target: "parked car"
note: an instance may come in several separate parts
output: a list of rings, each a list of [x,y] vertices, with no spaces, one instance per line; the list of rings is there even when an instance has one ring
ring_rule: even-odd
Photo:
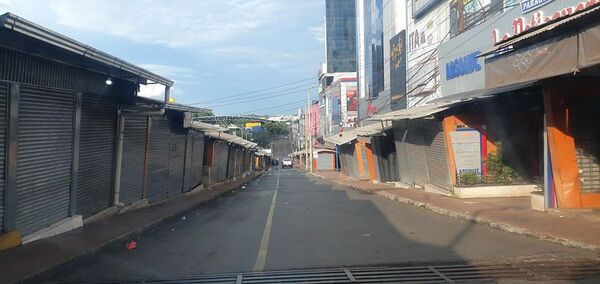
[[[284,158],[282,161],[282,168],[292,168],[293,164],[292,165],[292,160],[289,158]]]
[[[279,160],[275,159],[272,160],[272,165],[275,166],[279,165]]]

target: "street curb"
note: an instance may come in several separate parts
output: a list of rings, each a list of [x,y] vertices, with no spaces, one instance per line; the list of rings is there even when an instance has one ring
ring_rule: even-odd
[[[366,192],[391,200],[421,208],[438,214],[468,221],[472,223],[489,226],[496,229],[525,236],[558,244],[565,246],[596,251],[600,251],[600,246],[592,245],[576,241],[566,239],[515,226],[507,223],[497,222],[484,218],[471,216],[471,215],[446,209],[424,202],[402,197],[399,197],[389,192],[366,189],[359,186],[353,185],[331,180],[315,173],[308,173],[326,181],[351,188],[355,190]]]
[[[221,183],[216,187],[226,187],[223,192],[217,194],[208,199],[199,201],[199,202],[166,215],[150,223],[134,229],[128,232],[115,237],[80,254],[69,258],[55,266],[46,268],[40,271],[22,278],[12,283],[39,283],[70,268],[72,268],[119,242],[127,241],[140,235],[163,223],[172,219],[183,213],[203,204],[210,202],[222,197],[238,188],[244,184],[249,182],[263,175],[267,171],[263,171],[257,174],[249,175],[244,178],[228,183]],[[215,190],[213,185],[204,190]],[[189,195],[182,194],[181,196],[189,197]]]

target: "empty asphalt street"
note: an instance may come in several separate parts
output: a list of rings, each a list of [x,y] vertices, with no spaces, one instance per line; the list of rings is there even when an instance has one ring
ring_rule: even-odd
[[[190,211],[143,234],[137,240],[137,249],[126,251],[125,242],[117,244],[75,267],[53,278],[52,280],[78,282],[96,280],[171,278],[202,274],[309,268],[359,266],[391,264],[453,263],[484,260],[505,261],[541,258],[580,258],[593,256],[588,251],[566,247],[505,232],[432,213],[418,208],[379,198],[373,195],[339,187],[295,169],[269,171],[240,190]]]

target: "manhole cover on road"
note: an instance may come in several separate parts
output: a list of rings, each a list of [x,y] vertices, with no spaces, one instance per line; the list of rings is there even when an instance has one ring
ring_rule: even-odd
[[[600,262],[592,261],[557,262],[536,262],[483,264],[471,265],[467,264],[420,266],[396,266],[362,267],[318,269],[256,272],[206,275],[191,276],[185,278],[107,281],[97,283],[229,283],[233,284],[254,283],[409,283],[437,283],[494,282],[505,279],[533,281],[570,280],[600,278]]]

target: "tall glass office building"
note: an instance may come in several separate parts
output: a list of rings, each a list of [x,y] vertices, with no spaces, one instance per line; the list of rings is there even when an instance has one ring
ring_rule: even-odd
[[[356,72],[356,11],[355,0],[326,0],[326,35],[327,69],[327,73],[342,72]]]
[[[364,1],[364,15],[365,19],[364,30],[364,34],[365,68],[365,78],[367,97],[372,98],[377,97],[380,92],[384,90],[384,67],[383,44],[383,0],[372,0],[370,1]]]

